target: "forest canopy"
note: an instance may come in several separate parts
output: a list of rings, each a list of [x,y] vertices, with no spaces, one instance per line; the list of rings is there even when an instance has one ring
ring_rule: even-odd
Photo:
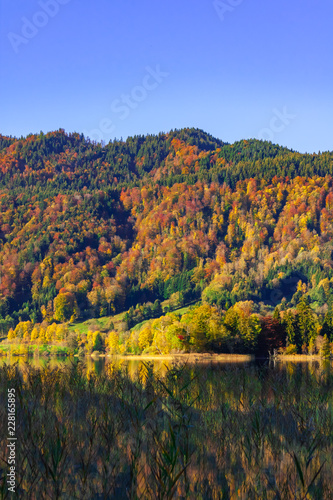
[[[278,307],[283,311],[297,306],[304,297],[312,311],[325,316],[332,310],[333,153],[303,154],[267,142],[250,139],[228,144],[197,129],[174,130],[165,134],[129,137],[126,141],[111,141],[107,144],[96,143],[77,133],[68,134],[61,130],[18,138],[0,136],[0,327],[4,333],[21,322],[66,322],[110,315],[131,309],[127,320],[135,324],[135,311],[149,303],[151,318],[157,317],[158,304],[177,294],[179,306],[199,302],[220,311],[227,311],[242,302],[251,301],[255,312],[266,314]]]

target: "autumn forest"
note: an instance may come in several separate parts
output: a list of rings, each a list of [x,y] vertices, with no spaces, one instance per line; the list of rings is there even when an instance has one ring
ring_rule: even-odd
[[[0,328],[3,337],[20,344],[64,344],[76,351],[122,353],[158,353],[202,351],[267,353],[277,348],[292,353],[329,352],[333,341],[333,241],[333,153],[303,154],[264,141],[244,140],[229,145],[197,129],[175,130],[165,134],[133,137],[104,144],[96,143],[77,133],[68,134],[61,130],[18,138],[0,136]],[[109,317],[108,328],[80,333],[74,326],[91,319]]]

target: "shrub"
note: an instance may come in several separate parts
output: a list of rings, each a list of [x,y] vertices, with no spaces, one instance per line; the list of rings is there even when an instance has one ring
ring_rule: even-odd
[[[287,355],[296,355],[297,353],[297,346],[295,344],[291,344],[286,348],[285,353]]]

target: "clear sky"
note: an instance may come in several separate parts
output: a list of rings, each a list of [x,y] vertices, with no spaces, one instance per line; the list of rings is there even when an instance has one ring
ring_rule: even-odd
[[[82,132],[95,140],[108,140],[137,134],[156,133],[184,127],[200,128],[227,142],[248,138],[263,138],[302,152],[333,151],[333,115],[332,0],[107,0],[0,0],[0,130],[2,134],[18,136],[63,128],[68,132]]]

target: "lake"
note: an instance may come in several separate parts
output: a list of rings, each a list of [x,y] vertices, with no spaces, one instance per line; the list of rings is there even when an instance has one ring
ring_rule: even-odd
[[[1,457],[6,458],[6,400],[7,388],[15,387],[17,396],[17,481],[20,485],[20,498],[46,498],[46,491],[53,498],[181,498],[206,499],[235,498],[246,499],[333,498],[333,363],[315,361],[304,363],[258,361],[250,362],[190,362],[163,360],[157,361],[88,359],[83,361],[41,359],[25,364],[21,358],[17,365],[0,366],[1,385]]]

